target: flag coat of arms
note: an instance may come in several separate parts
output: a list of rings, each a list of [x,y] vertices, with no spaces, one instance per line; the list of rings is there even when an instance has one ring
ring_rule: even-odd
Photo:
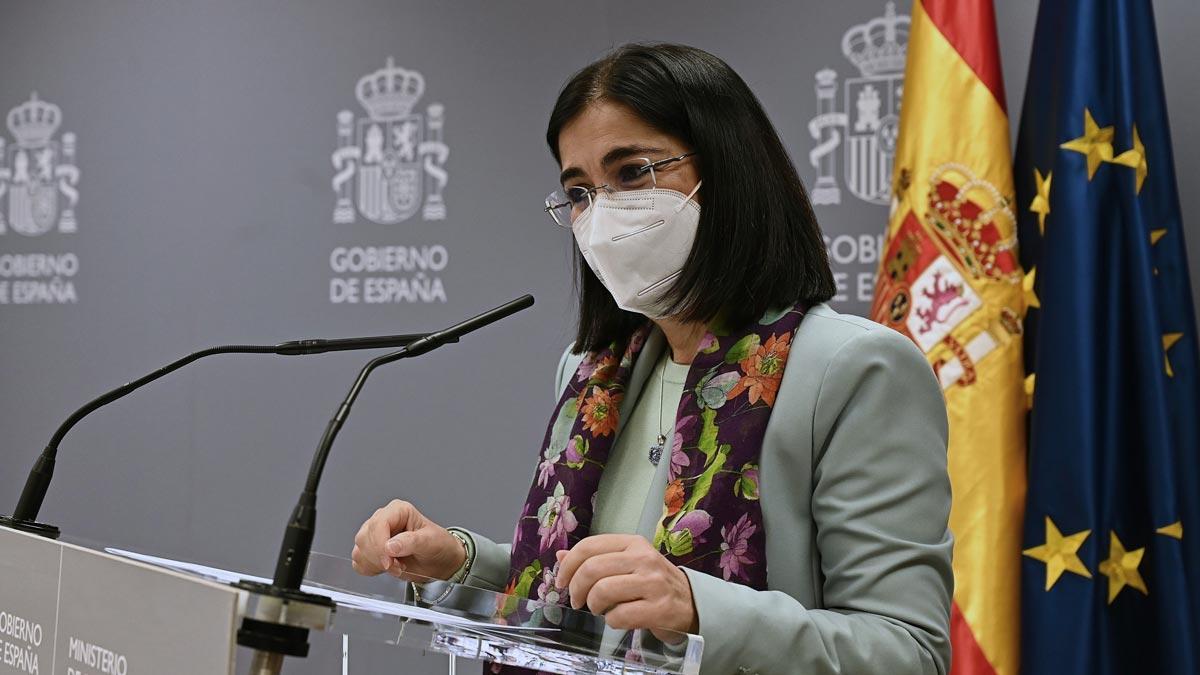
[[[950,432],[948,463],[953,492],[950,526],[955,538],[954,559],[955,586],[951,620],[952,670],[956,675],[1012,675],[1019,666],[1019,611],[1020,529],[1025,490],[1025,404],[1022,357],[1023,276],[1017,252],[1009,129],[991,0],[917,0],[913,3],[902,104],[892,180],[893,203],[871,317],[909,336],[923,350],[942,385],[946,399]]]
[[[1022,671],[1031,674],[1200,673],[1200,463],[1200,359],[1153,14],[1149,0],[1046,0],[1040,4],[1015,163],[1022,250],[1029,305],[1025,351],[1031,396],[1029,492],[1023,534],[1022,585]]]

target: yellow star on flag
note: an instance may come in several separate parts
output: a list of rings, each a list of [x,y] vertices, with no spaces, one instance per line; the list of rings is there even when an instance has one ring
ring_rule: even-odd
[[[1145,552],[1145,548],[1138,549],[1127,552],[1115,532],[1110,532],[1110,553],[1109,558],[1099,564],[1099,572],[1108,577],[1108,605],[1112,603],[1122,589],[1127,585],[1148,595],[1148,590],[1138,569]]]
[[[1028,274],[1024,275],[1022,283],[1022,287],[1024,292],[1024,297],[1027,307],[1031,307],[1040,308],[1040,302],[1036,294],[1034,289],[1036,270],[1036,266],[1031,268]]]
[[[1111,160],[1115,164],[1120,164],[1135,169],[1136,181],[1136,193],[1139,195],[1148,172],[1148,162],[1145,153],[1145,148],[1140,139],[1136,125],[1133,125],[1133,148],[1122,153]]]
[[[1071,140],[1060,145],[1063,149],[1079,152],[1087,157],[1088,176],[1089,182],[1093,177],[1101,162],[1112,160],[1113,156],[1112,142],[1114,134],[1113,126],[1099,127],[1092,116],[1089,109],[1085,108],[1084,113],[1084,134],[1080,137]]]
[[[1162,343],[1164,354],[1165,372],[1168,377],[1174,377],[1174,372],[1169,359],[1169,350],[1183,337],[1183,332],[1177,333],[1167,333],[1162,336]]]
[[[1168,228],[1154,229],[1150,233],[1150,241],[1152,246],[1155,246],[1168,232]],[[1153,274],[1157,276],[1159,273],[1158,267],[1153,267]]]
[[[1162,535],[1181,540],[1183,536],[1183,529],[1181,520],[1175,522],[1160,528],[1156,529],[1156,533]]]
[[[1046,218],[1050,212],[1050,204],[1049,200],[1052,177],[1052,170],[1043,178],[1038,169],[1034,168],[1036,195],[1029,206],[1029,210],[1038,214],[1039,232],[1044,235],[1044,225]]]
[[[1046,575],[1045,590],[1049,591],[1066,570],[1087,578],[1092,578],[1092,575],[1078,556],[1077,552],[1092,530],[1085,530],[1064,537],[1048,515],[1045,520],[1046,540],[1044,544],[1025,550],[1023,554],[1046,564]]]

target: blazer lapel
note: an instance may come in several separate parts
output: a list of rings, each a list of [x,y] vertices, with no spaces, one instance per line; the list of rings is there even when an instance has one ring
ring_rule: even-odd
[[[656,327],[649,333],[630,374],[629,380],[626,391],[619,408],[619,423],[613,442],[615,448],[625,428],[625,422],[632,416],[633,411],[649,377],[654,370],[665,346],[665,337],[661,331]]]
[[[649,378],[668,347],[663,333],[656,326],[649,335],[631,374],[628,390],[620,408],[620,420],[629,420]],[[668,449],[656,469],[655,474],[644,503],[636,532],[652,542],[659,521],[661,518],[670,462],[670,453]],[[672,425],[672,432],[666,447],[670,448],[673,441],[674,425]],[[618,437],[624,427],[620,425],[617,432]]]
[[[622,423],[618,425],[614,445],[619,442],[620,435],[625,428],[623,422],[631,417],[649,378],[667,346],[664,334],[656,326],[649,334],[630,375],[626,393],[619,408],[619,419]],[[658,465],[652,482],[644,503],[637,532],[649,541],[653,540],[655,530],[662,515],[663,501],[667,482],[670,457],[668,450]],[[667,448],[671,447],[674,432],[672,428],[672,436],[668,441]]]

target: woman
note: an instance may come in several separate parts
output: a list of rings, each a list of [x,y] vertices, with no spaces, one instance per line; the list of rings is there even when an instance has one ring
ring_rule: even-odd
[[[352,560],[359,573],[447,579],[586,608],[615,628],[650,628],[698,633],[705,638],[703,673],[946,673],[952,577],[945,411],[940,389],[921,353],[903,336],[865,320],[838,314],[824,304],[835,292],[819,229],[800,180],[771,124],[748,87],[723,61],[698,49],[674,45],[626,46],[579,72],[562,90],[550,119],[547,141],[561,168],[562,191],[546,201],[556,223],[571,230],[578,245],[579,327],[576,341],[559,363],[556,406],[511,548],[462,529],[443,529],[406,502],[393,501],[366,521],[356,537]]]

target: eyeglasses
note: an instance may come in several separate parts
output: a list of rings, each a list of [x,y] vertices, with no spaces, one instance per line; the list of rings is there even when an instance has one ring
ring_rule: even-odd
[[[610,194],[619,192],[657,187],[656,173],[660,168],[697,154],[696,152],[688,152],[680,155],[655,161],[645,158],[637,158],[637,162],[624,165],[617,172],[617,185],[606,184],[590,188],[579,186],[553,191],[545,200],[545,210],[559,227],[570,228],[574,220],[593,203],[595,194],[601,189]]]

